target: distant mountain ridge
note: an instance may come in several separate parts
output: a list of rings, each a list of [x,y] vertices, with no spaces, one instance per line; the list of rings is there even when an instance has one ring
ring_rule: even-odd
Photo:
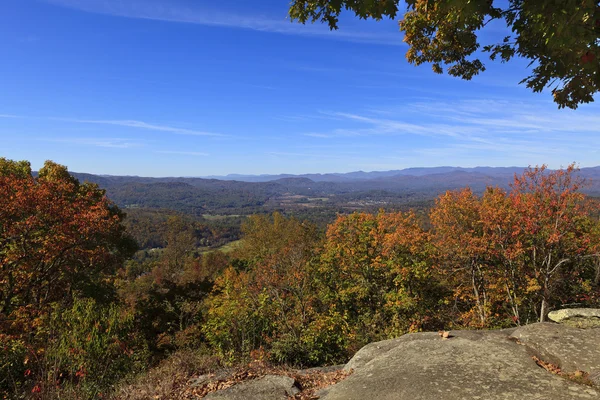
[[[412,168],[401,170],[366,172],[360,171],[343,174],[265,175],[258,176],[230,175],[225,179],[182,177],[152,178],[148,177],[95,175],[82,173],[73,173],[79,180],[93,182],[107,190],[108,196],[120,206],[127,208],[136,207],[164,208],[197,214],[245,214],[275,210],[305,210],[317,207],[324,207],[333,210],[355,210],[369,208],[392,207],[433,201],[439,194],[468,186],[476,193],[481,193],[489,186],[496,186],[508,189],[515,174],[521,174],[525,168],[517,167],[494,168],[489,167],[461,168],[457,167],[436,167],[432,168]],[[591,183],[583,189],[584,193],[600,197],[600,167],[581,168],[579,174]]]
[[[442,166],[438,167],[415,167],[397,170],[379,171],[366,172],[362,171],[357,171],[345,173],[287,174],[266,174],[256,175],[230,174],[223,176],[216,175],[201,177],[207,179],[230,180],[249,182],[265,182],[274,181],[285,178],[306,178],[316,182],[338,182],[362,180],[369,180],[399,176],[420,176],[458,172],[480,173],[491,176],[511,176],[522,173],[526,168],[514,166],[508,167],[473,167],[467,168],[463,167]]]

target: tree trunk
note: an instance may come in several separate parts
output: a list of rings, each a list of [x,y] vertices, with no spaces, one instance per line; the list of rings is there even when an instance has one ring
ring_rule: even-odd
[[[482,326],[484,326],[486,321],[485,304],[486,303],[482,304],[481,299],[481,295],[478,288],[479,284],[479,280],[476,274],[476,270],[474,266],[471,267],[472,286],[475,297],[480,320],[481,320]]]
[[[542,301],[540,309],[540,317],[539,322],[545,322],[546,320],[546,315],[548,311],[548,300],[547,302],[548,297],[549,277],[547,274],[544,279],[544,283],[542,297]]]
[[[544,295],[544,297],[542,300],[540,311],[540,317],[539,322],[545,322],[547,309],[547,302]]]

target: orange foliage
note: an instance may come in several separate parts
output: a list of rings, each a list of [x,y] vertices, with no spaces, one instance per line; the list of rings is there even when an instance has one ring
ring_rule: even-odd
[[[18,170],[18,166],[22,164],[0,159],[0,261],[0,316],[4,324],[3,331],[23,332],[36,328],[35,319],[47,311],[48,306],[54,302],[68,302],[71,295],[78,293],[83,295],[102,294],[93,288],[103,285],[131,252],[132,246],[125,233],[121,223],[123,216],[96,185],[80,183],[69,175],[66,168],[48,161],[35,178],[27,166]]]
[[[537,319],[543,321],[551,305],[567,299],[576,300],[587,289],[582,284],[585,274],[589,275],[588,259],[596,253],[592,222],[583,206],[584,195],[579,191],[583,183],[577,176],[575,166],[571,165],[566,169],[549,172],[545,166],[527,169],[522,176],[516,176],[510,194],[499,188],[488,188],[480,198],[467,189],[447,193],[439,198],[431,212],[431,221],[434,228],[433,241],[438,252],[438,261],[454,289],[455,302],[460,310],[462,323],[473,326],[488,326],[503,325],[508,315],[517,324]]]
[[[358,213],[340,217],[328,228],[326,241],[319,268],[319,279],[323,284],[321,297],[325,303],[340,311],[349,324],[359,344],[433,326],[437,318],[438,299],[445,294],[436,283],[435,272],[428,263],[428,235],[422,229],[413,213],[387,213],[381,212],[377,215]]]

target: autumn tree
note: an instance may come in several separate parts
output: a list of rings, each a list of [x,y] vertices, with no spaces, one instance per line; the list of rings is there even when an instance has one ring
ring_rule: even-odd
[[[92,184],[79,182],[62,166],[48,160],[35,178],[28,163],[0,159],[0,273],[0,313],[5,328],[21,330],[29,328],[29,323],[52,303],[59,302],[68,305],[73,296],[98,296],[105,292],[97,289],[103,286],[125,258],[132,254],[135,246],[126,233],[121,223],[124,216],[119,209],[106,198],[103,190]]]
[[[196,239],[190,222],[185,220],[179,216],[169,217],[167,222],[166,245],[163,255],[163,258],[168,270],[175,274],[181,272],[189,258],[193,253],[197,246]]]
[[[133,335],[130,326],[118,332],[108,329],[96,330],[93,342],[86,333],[94,331],[94,325],[90,326],[88,317],[85,323],[77,325],[82,329],[80,340],[87,341],[87,350],[76,351],[72,346],[64,345],[59,359],[52,359],[55,349],[84,317],[77,306],[79,300],[93,306],[97,310],[94,318],[98,327],[105,322],[116,325],[121,323],[121,310],[114,303],[116,296],[112,283],[117,270],[125,259],[133,253],[135,245],[126,233],[122,223],[124,214],[105,197],[104,191],[92,184],[80,182],[71,176],[65,167],[48,161],[35,177],[28,162],[15,162],[0,157],[0,269],[0,366],[0,396],[21,397],[19,393],[28,382],[41,397],[48,398],[50,393],[42,390],[55,391],[62,383],[86,381],[97,388],[110,386],[126,370],[118,371],[98,363],[92,347],[101,342],[111,347],[111,358],[130,366],[131,354],[122,352],[118,343],[125,345]],[[104,371],[104,375],[98,374],[85,379],[85,373],[80,367],[84,364],[91,370],[97,367]],[[69,323],[55,326],[50,322],[59,315],[69,316]],[[111,322],[102,314],[111,308]],[[64,366],[72,362],[71,369]]]
[[[319,278],[322,283],[320,298],[331,308],[340,312],[349,323],[354,335],[362,335],[359,341],[364,342],[383,336],[382,330],[386,324],[384,309],[386,289],[393,286],[393,278],[381,259],[383,232],[380,230],[376,215],[364,213],[356,213],[346,216],[338,216],[335,222],[328,227],[325,245],[318,268]]]
[[[513,234],[518,235],[526,255],[526,268],[532,275],[539,303],[538,314],[540,322],[544,322],[552,301],[556,299],[558,287],[563,283],[577,279],[581,273],[579,264],[590,255],[594,245],[591,241],[590,225],[586,223],[587,213],[583,206],[584,195],[580,191],[584,182],[576,174],[577,170],[574,163],[565,169],[550,171],[544,166],[527,169],[522,176],[515,178],[510,195],[512,203],[518,214],[518,225],[513,228]]]
[[[384,233],[383,238],[382,259],[388,266],[393,277],[393,288],[387,291],[385,307],[391,312],[392,317],[387,330],[387,336],[397,336],[407,332],[438,329],[448,318],[443,315],[447,312],[442,299],[450,292],[441,284],[439,271],[432,262],[433,249],[430,233],[424,230],[421,222],[417,215],[411,211],[406,213],[399,212],[379,213],[377,218],[380,226]]]
[[[249,357],[250,352],[268,345],[267,338],[272,337],[275,327],[275,313],[268,295],[255,284],[251,272],[247,271],[239,271],[230,266],[215,281],[214,293],[207,299],[207,319],[202,330],[212,348],[225,362],[231,362]]]
[[[292,217],[288,218],[277,212],[269,216],[265,215],[253,215],[248,217],[242,225],[243,240],[238,251],[239,256],[252,262],[260,264],[279,257],[287,248],[293,247],[297,253],[302,254],[310,253],[314,244],[319,238],[319,234],[315,226],[307,222],[300,221]]]
[[[320,239],[320,235],[315,226],[307,222],[302,222],[292,217],[287,218],[276,212],[271,216],[264,216],[256,215],[249,217],[242,226],[243,238],[238,254],[252,265],[252,273],[258,287],[267,292],[279,313],[278,317],[283,325],[288,323],[286,335],[291,335],[291,340],[299,341],[300,331],[308,322],[310,313],[309,309],[313,294],[311,289],[312,281],[308,264],[315,256]],[[297,320],[288,324],[293,319]]]
[[[215,276],[228,265],[228,258],[220,252],[202,255],[197,252],[197,241],[194,222],[179,215],[168,217],[165,223],[165,247],[151,252],[151,256],[138,261],[132,260],[127,263],[125,274],[119,285],[121,298],[131,309],[135,310],[136,324],[145,337],[155,355],[159,356],[175,349],[199,345],[202,340],[200,328],[204,315],[203,301],[211,291]]]
[[[505,325],[509,316],[516,325],[534,320],[544,321],[551,308],[590,297],[594,292],[595,267],[597,260],[597,223],[589,217],[589,211],[583,205],[584,196],[580,191],[583,182],[578,176],[574,164],[565,169],[550,171],[544,166],[527,169],[522,176],[516,176],[510,192],[497,188],[488,188],[480,198],[467,189],[450,192],[440,196],[431,212],[433,236],[441,269],[445,271],[454,290],[455,303],[460,306],[462,324],[473,325],[471,314],[477,316],[479,326]]]
[[[325,245],[317,270],[321,288],[320,296],[327,306],[341,313],[349,325],[355,346],[408,332],[436,326],[437,299],[445,293],[436,283],[436,277],[428,262],[429,256],[428,237],[419,224],[414,213],[380,213],[376,215],[363,213],[341,216],[328,227]]]
[[[595,270],[593,282],[600,295],[600,218],[593,218],[592,237],[592,252],[595,256],[592,261],[595,268]]]
[[[242,230],[244,234],[240,247],[232,256],[238,258],[237,268],[229,268],[215,281],[215,292],[209,300],[208,320],[203,330],[211,343],[224,355],[231,359],[247,356],[249,351],[261,347],[268,351],[271,358],[279,362],[306,365],[312,365],[331,361],[339,352],[334,342],[336,335],[327,335],[322,329],[324,324],[317,311],[311,262],[316,257],[320,235],[313,225],[275,213],[271,216],[259,215],[250,216],[244,224]]]
[[[478,327],[503,326],[509,321],[519,324],[522,302],[522,296],[526,283],[522,262],[522,247],[518,238],[513,235],[513,229],[516,223],[516,212],[505,191],[499,188],[488,187],[482,196],[477,196],[468,188],[447,192],[439,197],[431,211],[430,216],[433,227],[432,242],[436,249],[436,261],[446,277],[448,283],[453,289],[453,300],[461,324]]]
[[[522,315],[528,308],[526,302],[529,278],[523,265],[524,250],[520,237],[516,234],[515,227],[519,224],[518,220],[519,216],[508,195],[504,189],[488,187],[481,198],[479,208],[479,216],[482,226],[483,239],[486,244],[486,258],[489,264],[488,273],[491,279],[490,288],[494,295],[496,302],[493,306],[495,314],[500,317],[496,319],[500,325],[507,314],[517,326],[527,322],[527,315]]]
[[[467,314],[473,313],[478,321],[477,326],[486,326],[490,315],[491,300],[488,288],[489,284],[489,276],[486,257],[486,241],[483,235],[483,228],[480,213],[480,199],[468,188],[457,191],[449,191],[438,198],[430,216],[435,234],[434,238],[436,246],[441,257],[441,267],[451,278],[454,289],[455,301],[474,303],[474,307],[468,307],[467,313],[461,317],[468,321],[472,318]]]
[[[468,80],[486,69],[480,58],[480,49],[489,53],[491,60],[498,58],[504,63],[516,57],[528,59],[534,67],[531,74],[520,81],[536,93],[550,87],[555,101],[559,107],[577,108],[579,104],[592,102],[594,94],[600,90],[600,61],[600,7],[596,0],[571,1],[533,0],[510,0],[505,2],[482,0],[407,0],[406,10],[399,24],[409,48],[405,56],[409,62],[416,65],[431,63],[434,72],[441,74],[446,67],[448,74]],[[371,19],[396,18],[401,13],[399,0],[372,1],[368,0],[293,0],[289,12],[291,19],[301,22],[325,22],[332,29],[338,29],[339,15],[345,10],[355,13],[361,19]],[[487,25],[495,21],[505,24],[507,28],[503,38],[481,45],[482,38],[493,37],[485,34]]]

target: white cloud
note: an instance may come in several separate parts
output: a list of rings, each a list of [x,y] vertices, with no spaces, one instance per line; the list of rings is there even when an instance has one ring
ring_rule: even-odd
[[[209,156],[209,154],[204,152],[186,151],[155,151],[155,153],[160,154],[178,155],[197,156],[202,157]]]
[[[276,157],[289,158],[293,158],[314,159],[318,160],[327,159],[347,159],[348,155],[355,155],[353,154],[346,154],[316,153],[287,152],[273,151],[266,154]]]
[[[217,133],[187,129],[163,125],[151,124],[143,121],[131,120],[92,120],[80,119],[58,118],[51,118],[51,119],[68,122],[91,124],[112,125],[150,130],[160,131],[183,135],[206,136],[224,137],[225,135]]]
[[[539,162],[564,162],[565,156],[589,165],[598,163],[589,161],[593,149],[600,148],[600,117],[595,108],[573,112],[569,110],[557,110],[554,104],[540,103],[524,103],[501,100],[476,100],[446,101],[432,100],[398,106],[383,107],[379,109],[370,108],[361,112],[325,112],[330,119],[328,130],[307,132],[304,136],[331,141],[342,147],[348,138],[355,136],[380,136],[382,141],[385,136],[405,136],[405,143],[420,143],[416,145],[408,145],[405,151],[400,153],[403,160],[410,160],[417,165],[425,160],[457,160],[456,165],[462,165],[469,160],[475,160],[484,165],[490,165],[485,160],[501,165],[508,160],[527,160],[531,163]]]
[[[14,119],[23,118],[24,118],[23,116],[7,114],[0,114],[0,118]]]
[[[71,118],[53,117],[29,117],[7,114],[0,114],[0,118],[38,119],[42,119],[66,122],[87,124],[110,125],[133,128],[167,132],[182,135],[203,136],[222,137],[226,137],[227,135],[211,132],[189,129],[149,123],[137,120],[106,120],[84,119]]]
[[[419,102],[386,109],[370,109],[364,113],[332,112],[320,112],[342,123],[357,123],[368,128],[335,129],[328,132],[309,132],[305,136],[328,138],[341,136],[392,135],[414,134],[428,136],[447,136],[457,139],[464,139],[475,142],[492,144],[501,139],[515,143],[515,139],[526,138],[530,140],[550,139],[554,141],[568,140],[570,142],[597,137],[600,132],[600,115],[594,112],[549,109],[539,104],[486,100],[468,100],[455,102]],[[573,137],[573,133],[578,133],[578,138]],[[386,119],[379,116],[385,115]]]
[[[171,0],[156,1],[142,0],[130,0],[126,1],[112,0],[43,0],[49,3],[60,6],[76,9],[87,12],[105,14],[123,17],[213,26],[245,29],[291,35],[311,36],[355,42],[388,45],[403,45],[402,36],[398,31],[387,33],[376,33],[372,32],[344,30],[330,31],[326,25],[317,24],[304,26],[287,20],[283,17],[278,19],[256,15],[243,15],[215,11],[177,4]]]
[[[76,145],[95,146],[93,147],[113,148],[124,149],[137,147],[141,147],[143,145],[141,143],[132,141],[128,139],[112,138],[55,138],[53,139],[40,139],[45,141]]]

